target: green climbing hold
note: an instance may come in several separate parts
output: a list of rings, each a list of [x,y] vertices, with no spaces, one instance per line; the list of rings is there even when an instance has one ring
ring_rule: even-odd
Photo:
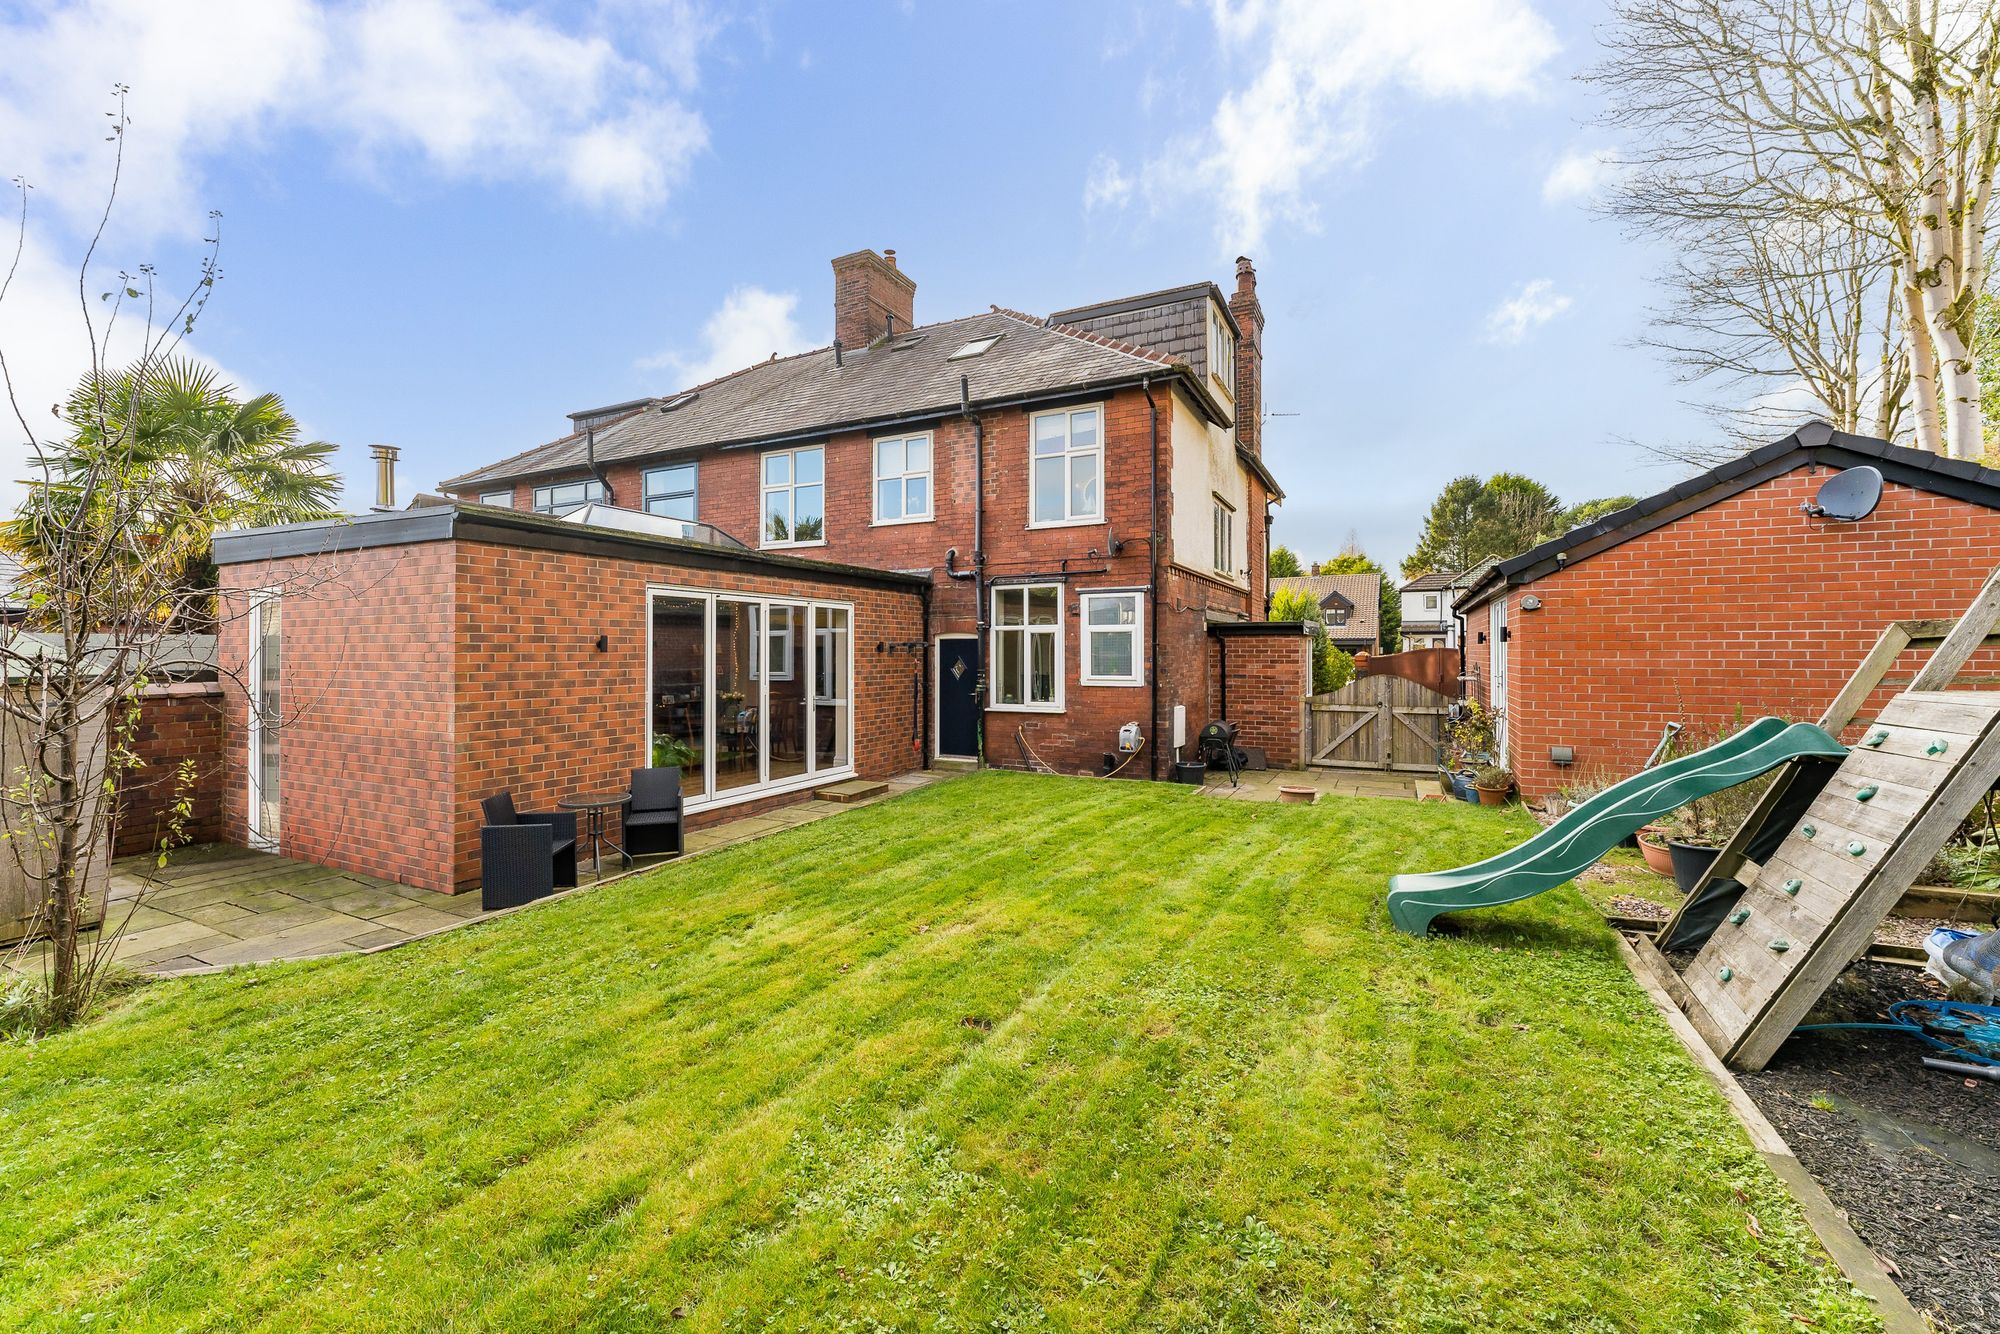
[[[1802,880],[1794,877],[1785,881],[1781,887],[1783,892],[1789,896],[1796,896],[1802,888]]]
[[[1935,738],[1926,748],[1926,753],[1934,756],[1944,754],[1948,749],[1948,744],[1943,738]]]
[[[1855,800],[1865,803],[1873,798],[1878,792],[1878,787],[1874,785],[1869,785],[1858,790],[1855,795]]]
[[[1806,823],[1800,826],[1800,831],[1803,837],[1807,839],[1811,839],[1815,837],[1817,832],[1816,826],[1810,823]]]
[[[1786,952],[1789,948],[1789,942],[1781,938],[1770,941],[1768,947],[1772,952],[1780,953]]]
[[[1846,846],[1846,850],[1849,855],[1857,857],[1864,855],[1866,851],[1865,845],[1857,841],[1851,841]]]
[[[1732,924],[1741,925],[1748,921],[1751,912],[1746,908],[1740,908],[1730,914],[1728,919]]]
[[[1877,729],[1865,738],[1864,744],[1870,747],[1879,747],[1888,739],[1889,733],[1882,729]]]
[[[1731,981],[1734,975],[1733,969],[1727,966],[1723,966],[1718,971],[1718,976],[1719,980],[1725,983]]]

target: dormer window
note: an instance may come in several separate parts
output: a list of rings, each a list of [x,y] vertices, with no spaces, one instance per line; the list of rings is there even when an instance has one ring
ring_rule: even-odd
[[[1209,307],[1209,329],[1207,351],[1210,374],[1223,390],[1233,398],[1235,387],[1235,338],[1230,329],[1227,318],[1221,308],[1211,303]]]
[[[1343,606],[1336,605],[1329,610],[1328,619],[1331,624],[1337,626],[1343,626],[1347,624],[1348,618],[1348,609]]]

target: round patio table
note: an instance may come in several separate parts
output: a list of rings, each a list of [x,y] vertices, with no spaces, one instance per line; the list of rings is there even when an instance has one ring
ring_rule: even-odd
[[[629,790],[594,794],[575,795],[559,799],[556,805],[561,809],[579,812],[583,818],[583,837],[589,840],[592,850],[593,875],[601,875],[601,849],[607,845],[629,866],[633,864],[632,857],[606,835],[607,813],[628,804],[631,799]]]

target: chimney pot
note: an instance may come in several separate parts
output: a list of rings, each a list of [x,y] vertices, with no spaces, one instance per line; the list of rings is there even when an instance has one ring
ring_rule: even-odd
[[[888,265],[892,268],[897,268],[896,251],[892,248],[886,248],[883,252],[883,256]]]

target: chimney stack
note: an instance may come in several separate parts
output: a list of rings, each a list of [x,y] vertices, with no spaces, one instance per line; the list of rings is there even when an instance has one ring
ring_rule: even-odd
[[[835,279],[835,340],[846,348],[864,348],[893,331],[906,331],[914,327],[913,306],[916,283],[899,270],[893,249],[880,254],[868,249],[837,257],[832,262]]]
[[[1241,331],[1236,350],[1235,414],[1238,443],[1261,458],[1261,427],[1264,408],[1262,396],[1262,337],[1264,318],[1256,290],[1257,284],[1254,266],[1248,257],[1239,256],[1236,261],[1236,290],[1229,300],[1229,307]]]
[[[371,448],[371,453],[376,463],[377,499],[374,508],[378,511],[394,510],[396,504],[395,495],[395,470],[400,451],[398,447],[378,443]]]

